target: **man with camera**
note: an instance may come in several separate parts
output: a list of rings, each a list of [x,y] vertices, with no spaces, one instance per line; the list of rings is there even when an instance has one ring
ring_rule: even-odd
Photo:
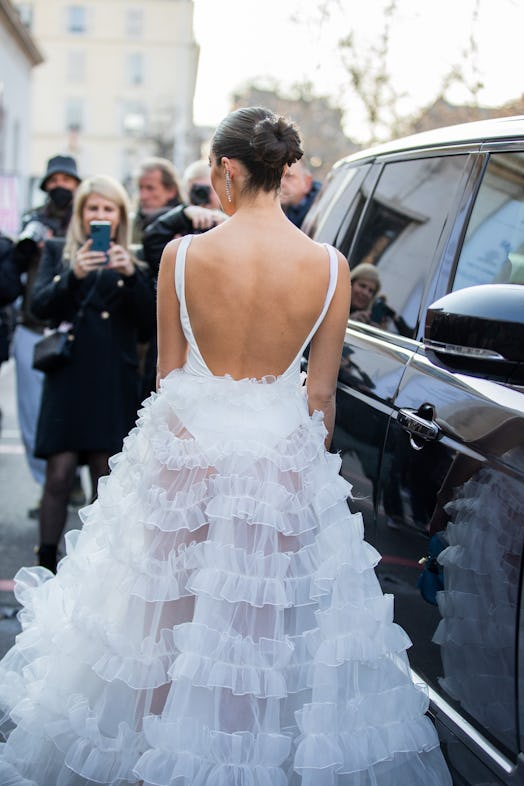
[[[156,281],[161,257],[166,244],[173,239],[184,235],[204,232],[223,222],[228,217],[221,211],[219,200],[211,184],[209,162],[202,160],[191,163],[185,170],[183,180],[185,190],[189,198],[189,203],[182,203],[159,216],[145,228],[142,241],[143,247],[143,257],[148,265],[154,281]],[[156,357],[157,353],[156,340],[152,340],[149,345],[145,359],[143,390],[143,398],[147,397],[156,387]]]
[[[227,217],[220,209],[220,204],[218,198],[211,185],[209,163],[200,159],[192,163],[185,170],[183,180],[185,189],[189,198],[189,203],[182,203],[159,216],[145,228],[143,235],[143,253],[152,275],[156,281],[161,256],[165,246],[172,239],[192,233],[198,233],[203,232],[223,222]]]
[[[14,242],[0,230],[0,366],[9,359],[14,322],[13,318],[14,312],[13,303],[21,293],[21,283],[14,259]],[[0,432],[2,421],[2,412],[0,408]]]
[[[138,202],[136,211],[133,217],[132,228],[132,243],[138,246],[142,245],[143,233],[147,226],[165,212],[181,204],[182,200],[182,186],[177,172],[172,162],[165,158],[156,156],[152,156],[143,160],[138,168],[135,177],[138,194]]]
[[[42,486],[45,478],[45,461],[34,458],[33,451],[44,375],[32,368],[33,347],[44,332],[45,325],[34,316],[30,309],[31,296],[44,242],[49,237],[64,237],[71,218],[74,192],[81,181],[74,158],[64,155],[56,155],[48,160],[46,171],[40,183],[40,188],[47,195],[43,205],[23,213],[21,230],[14,251],[14,255],[23,286],[22,301],[17,317],[17,323],[13,340],[13,349],[16,365],[18,419],[27,458],[33,479]],[[36,517],[38,509],[29,511],[30,517]]]

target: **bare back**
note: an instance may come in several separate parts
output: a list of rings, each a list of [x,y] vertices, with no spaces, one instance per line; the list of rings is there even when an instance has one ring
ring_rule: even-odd
[[[329,281],[329,257],[325,248],[311,241],[287,221],[275,231],[226,231],[226,228],[194,238],[187,252],[185,279],[186,304],[194,335],[206,364],[212,373],[219,376],[229,374],[234,378],[278,376],[289,367],[323,308]]]

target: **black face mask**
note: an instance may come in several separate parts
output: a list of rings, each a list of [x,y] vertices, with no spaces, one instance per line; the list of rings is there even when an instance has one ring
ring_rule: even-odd
[[[56,207],[60,209],[63,209],[69,206],[72,202],[73,196],[73,192],[67,188],[61,187],[55,187],[47,192],[49,198]]]

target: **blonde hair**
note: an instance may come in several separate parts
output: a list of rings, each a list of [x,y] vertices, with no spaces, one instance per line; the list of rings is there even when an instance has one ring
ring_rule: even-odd
[[[94,193],[115,203],[119,209],[119,221],[116,234],[115,242],[129,251],[130,237],[130,204],[128,195],[122,184],[112,177],[105,175],[96,175],[82,181],[75,193],[74,198],[72,217],[66,235],[64,253],[64,259],[68,260],[72,268],[78,248],[86,242],[88,238],[85,232],[83,224],[83,210],[87,198]]]
[[[376,284],[376,295],[380,290],[381,284],[379,275],[375,266],[369,263],[360,263],[350,271],[351,281],[353,282],[361,278],[364,279],[369,280]]]

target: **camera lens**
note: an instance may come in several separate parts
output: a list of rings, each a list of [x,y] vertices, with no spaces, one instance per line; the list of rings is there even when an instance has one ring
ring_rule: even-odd
[[[209,203],[211,192],[211,187],[207,185],[201,184],[193,184],[190,189],[189,195],[189,199],[192,204],[197,205],[203,205]]]

